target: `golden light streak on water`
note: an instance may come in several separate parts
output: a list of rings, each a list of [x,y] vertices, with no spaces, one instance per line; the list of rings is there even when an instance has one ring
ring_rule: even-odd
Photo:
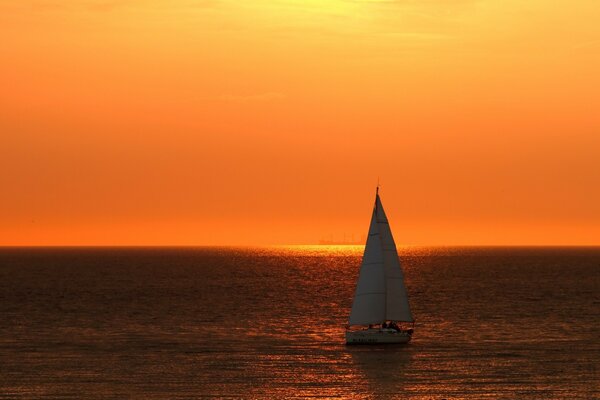
[[[298,398],[399,399],[564,398],[585,399],[598,398],[599,320],[600,249],[588,248],[409,248],[401,253],[411,305],[417,321],[413,339],[409,345],[349,347],[344,344],[344,333],[361,258],[362,246],[282,246],[265,248],[75,249],[1,249],[0,259],[0,398],[96,399],[115,398],[150,399],[179,398]]]

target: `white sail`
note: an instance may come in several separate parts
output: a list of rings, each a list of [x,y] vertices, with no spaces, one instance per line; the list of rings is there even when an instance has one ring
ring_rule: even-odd
[[[349,320],[349,325],[363,325],[381,323],[385,318],[386,296],[386,286],[383,259],[382,245],[379,233],[377,219],[375,209],[372,216],[368,237],[366,244],[352,308]]]
[[[376,199],[376,206],[377,222],[379,233],[381,239],[386,285],[386,320],[413,322],[413,319],[404,282],[404,276],[401,267],[398,254],[389,223],[386,216],[379,196],[377,194]]]
[[[387,320],[398,321],[413,321],[404,284],[402,271],[400,265],[396,248],[386,215],[380,200],[377,194],[361,268],[349,321],[349,325],[357,325],[378,324]]]

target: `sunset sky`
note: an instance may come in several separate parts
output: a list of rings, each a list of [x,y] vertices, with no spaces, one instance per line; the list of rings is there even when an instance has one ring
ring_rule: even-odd
[[[600,5],[599,1],[447,0],[167,0],[2,0],[0,6],[0,245],[237,245],[315,243],[322,239],[365,236],[378,177],[383,185],[380,192],[398,244],[431,245],[481,244],[600,245]]]

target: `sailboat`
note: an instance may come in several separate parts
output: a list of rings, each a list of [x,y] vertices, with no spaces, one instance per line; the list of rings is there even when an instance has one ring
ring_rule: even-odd
[[[357,285],[348,324],[346,328],[346,344],[365,344],[408,343],[412,337],[414,325],[414,321],[410,308],[406,289],[404,283],[404,278],[395,244],[388,221],[379,196],[379,187],[377,187],[374,207]]]

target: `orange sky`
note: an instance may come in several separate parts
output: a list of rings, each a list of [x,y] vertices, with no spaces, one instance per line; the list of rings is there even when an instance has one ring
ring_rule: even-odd
[[[381,178],[381,194],[398,244],[600,244],[600,6],[597,1],[383,0],[122,0],[3,0],[0,11],[0,245],[154,245],[315,243],[324,238],[360,237],[367,232],[376,181]]]

